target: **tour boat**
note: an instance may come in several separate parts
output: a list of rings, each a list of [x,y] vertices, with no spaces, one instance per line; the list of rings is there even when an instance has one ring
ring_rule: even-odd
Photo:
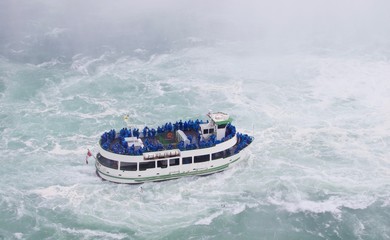
[[[146,126],[141,130],[135,127],[124,128],[119,131],[111,130],[102,134],[97,148],[96,161],[96,172],[102,179],[118,183],[140,183],[152,181],[161,181],[179,178],[184,176],[201,175],[206,175],[222,171],[237,163],[246,157],[245,151],[254,139],[246,134],[236,132],[236,128],[232,124],[232,119],[228,114],[219,112],[207,114],[209,120],[205,121],[199,120],[194,120],[170,122],[156,128],[150,128]]]

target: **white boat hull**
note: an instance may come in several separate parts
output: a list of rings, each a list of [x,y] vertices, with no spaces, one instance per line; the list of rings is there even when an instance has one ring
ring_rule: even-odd
[[[180,164],[175,166],[169,166],[166,168],[155,167],[144,171],[126,171],[118,169],[115,169],[104,166],[97,161],[96,162],[96,172],[102,179],[118,183],[134,184],[155,181],[163,181],[172,179],[176,179],[181,177],[199,175],[197,176],[208,175],[223,171],[247,158],[248,156],[246,148],[238,153],[225,158],[221,158],[204,162],[187,164],[183,164],[180,158]],[[200,150],[186,151],[181,153],[186,155],[191,154],[196,154],[202,151],[210,151],[210,149],[202,149]],[[236,139],[232,139],[226,143],[227,145],[235,143]],[[224,146],[219,146],[215,150],[215,151]],[[143,161],[141,156],[139,161]]]
[[[245,134],[236,133],[236,129],[231,123],[232,119],[226,113],[209,113],[210,122],[194,121],[177,122],[173,124],[167,123],[156,130],[145,127],[140,134],[138,129],[129,130],[124,128],[117,133],[114,129],[104,133],[101,137],[96,158],[96,172],[102,179],[118,183],[140,183],[154,181],[162,181],[186,176],[201,175],[207,175],[222,171],[246,158],[246,149],[254,139]]]
[[[164,170],[159,168],[153,169],[149,169],[140,173],[136,176],[131,177],[124,174],[125,171],[108,168],[100,164],[96,160],[96,172],[98,176],[105,180],[117,183],[136,184],[147,182],[156,181],[163,181],[168,180],[175,179],[187,176],[193,176],[195,175],[200,176],[209,175],[214,173],[221,172],[240,162],[248,157],[245,150],[227,158],[223,159],[215,160],[219,162],[211,161],[207,162],[190,164],[193,169],[188,169],[188,167],[184,167],[180,165],[172,167],[167,171],[161,171]]]

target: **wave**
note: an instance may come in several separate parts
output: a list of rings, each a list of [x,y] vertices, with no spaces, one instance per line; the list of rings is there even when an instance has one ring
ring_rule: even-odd
[[[270,197],[268,199],[269,203],[280,207],[290,212],[294,213],[301,212],[324,213],[329,212],[337,215],[341,214],[344,208],[355,209],[353,210],[361,209],[365,209],[376,203],[378,199],[374,196],[360,195],[355,195],[353,196],[344,196],[346,197],[338,196],[333,196],[326,200],[317,201],[301,199],[295,202],[290,202],[277,199]]]

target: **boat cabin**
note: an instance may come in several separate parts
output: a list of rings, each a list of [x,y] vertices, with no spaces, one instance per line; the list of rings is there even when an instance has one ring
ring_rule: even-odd
[[[211,135],[215,135],[216,136],[216,140],[222,140],[226,135],[226,128],[228,124],[232,122],[232,120],[228,114],[220,112],[215,113],[211,113],[211,112],[206,115],[210,118],[210,122],[205,123],[203,124],[199,124],[200,128],[200,132],[199,132],[203,137],[203,138],[207,140]]]

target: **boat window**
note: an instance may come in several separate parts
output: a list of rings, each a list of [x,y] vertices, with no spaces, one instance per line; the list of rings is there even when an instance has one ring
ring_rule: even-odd
[[[203,132],[203,134],[208,134],[209,133],[208,129],[204,129]]]
[[[148,169],[155,168],[156,164],[156,162],[154,161],[151,161],[147,162],[141,162],[139,165],[139,171],[144,171]]]
[[[211,134],[214,133],[214,129],[209,129],[209,133]]]
[[[167,160],[161,160],[157,161],[157,167],[163,168],[167,168]]]
[[[210,160],[210,156],[208,153],[207,155],[203,155],[197,156],[194,157],[194,163],[205,162]]]
[[[224,155],[226,157],[224,158],[229,157],[233,155],[233,148],[235,147],[232,147],[224,151]]]
[[[129,171],[137,171],[137,163],[121,162],[120,165],[120,170]]]
[[[104,157],[99,153],[97,156],[97,160],[98,160],[100,164],[106,167],[114,169],[118,169],[118,161],[111,160]]]
[[[219,159],[224,157],[224,152],[226,151],[220,151],[222,152],[213,153],[212,156],[212,160],[214,160]]]
[[[192,162],[192,157],[184,157],[186,158],[182,158],[182,164],[191,164]]]
[[[170,159],[169,161],[169,165],[172,166],[179,165],[179,158],[173,158],[175,159]]]
[[[226,127],[227,124],[220,124],[219,126],[218,124],[218,129],[222,129]]]

